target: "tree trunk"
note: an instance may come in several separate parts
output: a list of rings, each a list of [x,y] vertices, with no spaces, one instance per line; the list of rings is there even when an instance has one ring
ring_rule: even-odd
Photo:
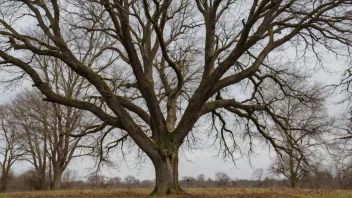
[[[49,163],[49,167],[48,178],[48,187],[47,185],[48,190],[52,190],[53,189],[52,174],[52,163]]]
[[[295,188],[296,190],[297,182],[295,178],[291,178],[291,186],[294,190]]]
[[[6,192],[7,186],[7,176],[2,176],[1,179],[0,188],[0,192]]]
[[[63,171],[59,168],[55,168],[54,171],[54,177],[53,190],[60,190],[61,186],[62,172]]]
[[[47,186],[46,178],[45,169],[40,169],[38,170],[37,168],[37,183],[35,188],[37,189],[35,190],[46,190],[46,184]]]
[[[185,194],[185,193],[180,187],[178,179],[178,150],[167,156],[160,154],[158,158],[153,160],[152,160],[155,168],[156,178],[156,185],[151,195],[162,195],[181,194]]]

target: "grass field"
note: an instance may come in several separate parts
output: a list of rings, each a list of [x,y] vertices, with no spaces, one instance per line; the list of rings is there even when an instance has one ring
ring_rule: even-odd
[[[228,197],[241,198],[265,198],[269,197],[278,198],[295,198],[293,197],[302,198],[352,198],[352,191],[346,191],[338,190],[334,191],[330,190],[325,190],[317,192],[317,190],[303,190],[281,189],[258,189],[236,188],[210,188],[206,189],[198,188],[190,188],[184,190],[190,194],[187,196],[167,196],[170,197],[190,197],[199,198],[203,197],[214,198]],[[7,193],[0,194],[0,198],[57,198],[61,197],[70,198],[77,198],[81,197],[94,198],[111,198],[116,197],[120,198],[135,197],[149,197],[148,195],[153,189],[107,189],[105,190],[83,190],[49,191],[29,192]]]

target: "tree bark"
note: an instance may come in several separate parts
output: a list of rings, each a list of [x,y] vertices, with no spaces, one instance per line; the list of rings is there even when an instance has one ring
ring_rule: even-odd
[[[7,186],[7,174],[6,176],[2,176],[1,179],[0,188],[0,192],[6,192]]]
[[[291,187],[294,189],[296,189],[297,185],[297,181],[296,178],[291,178]]]
[[[162,154],[159,154],[159,158],[152,160],[155,168],[156,180],[155,188],[154,189],[151,194],[152,195],[162,195],[181,194],[185,194],[185,193],[180,187],[178,177],[178,150],[177,150],[166,156]]]
[[[35,189],[38,190],[46,190],[47,184],[46,175],[46,171],[45,167],[39,167],[37,168],[36,169],[36,180],[37,184],[34,186],[36,186]]]
[[[60,190],[61,186],[62,172],[63,171],[59,168],[55,168],[54,171],[54,177],[53,190]]]

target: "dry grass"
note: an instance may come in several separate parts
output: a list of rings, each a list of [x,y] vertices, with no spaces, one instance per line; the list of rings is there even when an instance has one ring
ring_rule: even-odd
[[[187,196],[167,196],[170,197],[191,197],[198,198],[202,197],[209,198],[233,197],[242,198],[308,198],[352,198],[352,191],[344,191],[338,190],[334,191],[330,190],[329,191],[303,190],[281,189],[258,189],[236,188],[210,188],[206,189],[198,188],[191,188],[189,189],[184,189],[191,195]],[[148,195],[153,189],[108,189],[106,190],[75,190],[28,192],[8,193],[0,194],[0,198],[57,198],[61,197],[70,198],[78,198],[82,197],[93,198],[111,198],[116,197],[120,198],[135,197],[149,197]]]

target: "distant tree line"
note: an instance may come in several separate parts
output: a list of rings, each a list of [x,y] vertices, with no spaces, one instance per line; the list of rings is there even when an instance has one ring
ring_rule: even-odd
[[[217,172],[214,178],[207,177],[203,174],[200,174],[196,177],[188,176],[184,176],[179,182],[182,188],[291,188],[291,181],[286,178],[279,178],[269,172],[271,170],[265,171],[260,179],[256,173],[258,169],[254,171],[253,179],[233,179],[227,174],[223,172]],[[155,184],[155,180],[142,180],[130,175],[124,178],[118,177],[107,177],[101,174],[92,175],[83,180],[77,178],[77,172],[67,169],[63,175],[61,183],[61,189],[116,189],[120,188],[124,189],[135,188],[153,188]],[[320,168],[303,176],[301,180],[297,183],[297,187],[302,188],[317,189],[315,190],[326,189],[341,189],[348,190],[352,189],[352,170],[339,169],[335,166],[332,168]],[[34,170],[29,170],[17,175],[12,172],[10,172],[8,179],[7,191],[11,192],[20,191],[33,191],[41,189],[41,185],[38,181],[38,176]]]

